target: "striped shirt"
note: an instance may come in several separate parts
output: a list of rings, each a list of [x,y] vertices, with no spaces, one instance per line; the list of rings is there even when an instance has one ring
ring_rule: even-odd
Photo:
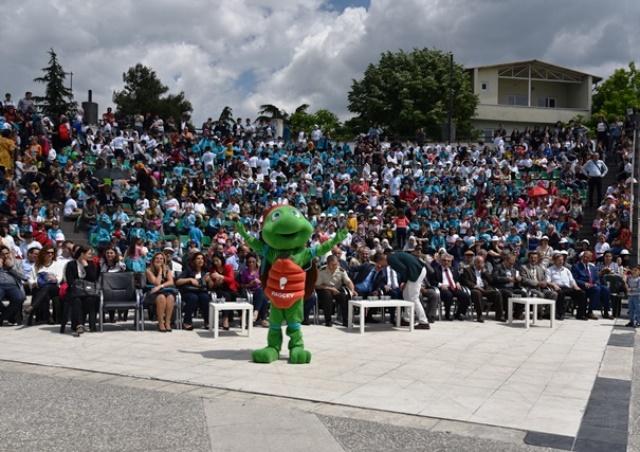
[[[629,276],[627,280],[627,284],[629,291],[629,295],[639,296],[640,294],[640,277],[637,277]]]

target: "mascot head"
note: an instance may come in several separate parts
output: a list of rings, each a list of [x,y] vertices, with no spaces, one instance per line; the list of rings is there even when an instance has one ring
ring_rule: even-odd
[[[313,232],[313,227],[297,208],[283,204],[279,204],[267,209],[263,215],[262,238],[271,248],[278,250],[291,250],[305,247]]]

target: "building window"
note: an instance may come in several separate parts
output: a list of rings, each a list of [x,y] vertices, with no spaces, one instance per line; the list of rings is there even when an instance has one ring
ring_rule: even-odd
[[[487,82],[482,82],[481,85],[481,89],[482,91],[486,91],[488,89],[488,85]]]
[[[528,104],[528,100],[526,95],[509,95],[508,98],[508,105],[525,106],[529,105]]]
[[[556,99],[552,97],[540,97],[542,98],[538,98],[538,107],[547,108],[556,108]]]

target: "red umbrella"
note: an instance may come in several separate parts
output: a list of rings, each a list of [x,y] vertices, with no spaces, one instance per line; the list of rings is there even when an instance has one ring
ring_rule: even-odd
[[[540,186],[536,186],[529,190],[529,196],[532,197],[537,197],[546,196],[548,195],[548,191],[544,188]]]

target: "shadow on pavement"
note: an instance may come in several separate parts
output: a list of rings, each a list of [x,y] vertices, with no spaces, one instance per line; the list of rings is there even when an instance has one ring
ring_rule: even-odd
[[[240,361],[251,362],[251,353],[254,351],[251,349],[236,349],[232,350],[213,350],[198,352],[183,350],[179,350],[180,353],[191,354],[198,354],[207,359],[218,359],[225,360]]]
[[[136,331],[134,325],[130,322],[112,323],[105,323],[103,328],[105,333],[111,332],[126,331]],[[20,327],[23,328],[37,328],[41,330],[48,331],[55,334],[60,334],[60,325],[37,325],[30,327]],[[71,328],[69,323],[67,323],[64,334],[71,334],[72,332]],[[85,333],[90,333],[88,325],[85,325]],[[145,329],[145,331],[155,331],[152,329]],[[99,333],[99,326],[97,332],[95,333]]]

